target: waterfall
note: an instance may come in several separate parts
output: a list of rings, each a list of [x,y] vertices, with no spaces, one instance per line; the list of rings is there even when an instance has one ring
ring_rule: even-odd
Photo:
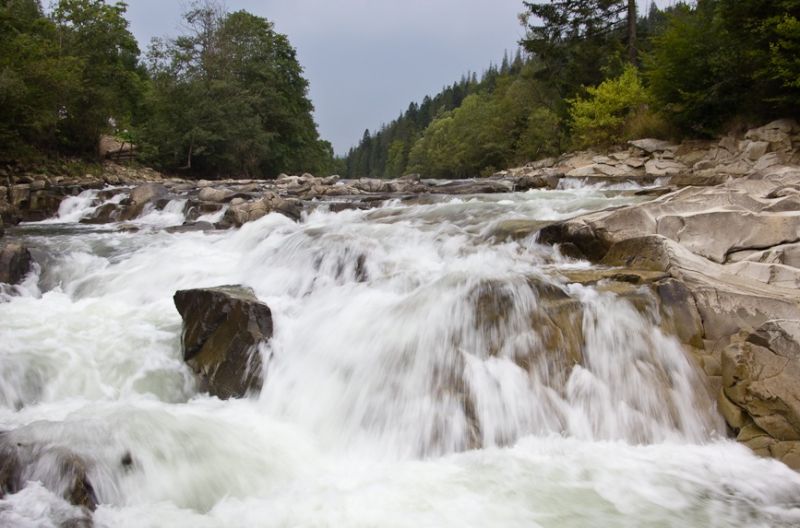
[[[19,445],[46,445],[88,461],[86,469],[99,505],[93,517],[96,526],[723,526],[790,526],[800,524],[800,477],[774,461],[763,460],[724,438],[724,425],[705,386],[680,343],[660,329],[654,298],[643,286],[640,304],[602,288],[569,283],[564,271],[589,268],[537,243],[532,236],[513,241],[487,237],[487,228],[511,220],[549,221],[636,199],[625,192],[580,188],[411,203],[388,202],[373,211],[310,212],[298,223],[274,214],[231,231],[171,233],[157,229],[130,231],[21,228],[20,234],[44,259],[37,276],[0,307],[0,431]],[[176,289],[244,284],[272,309],[276,334],[262,346],[264,386],[259,396],[224,402],[201,393],[180,354],[181,321],[171,301]],[[83,515],[43,485],[33,483],[0,500],[0,525],[57,525]],[[146,210],[134,223],[154,228],[182,223],[186,200],[176,197],[160,210]],[[76,222],[100,201],[95,190],[64,201],[56,223]],[[64,458],[40,460],[30,475],[46,484]]]

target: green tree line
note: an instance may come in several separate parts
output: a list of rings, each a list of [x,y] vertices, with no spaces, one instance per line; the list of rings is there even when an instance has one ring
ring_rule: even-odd
[[[366,131],[361,143],[346,156],[347,176],[392,177],[411,172],[439,178],[474,177],[574,148],[606,147],[637,137],[649,136],[670,139],[711,136],[736,126],[756,124],[775,117],[797,116],[800,105],[800,0],[700,0],[680,3],[663,10],[654,5],[644,14],[637,13],[635,0],[551,0],[547,2],[524,2],[520,19],[527,34],[520,44],[525,54],[486,71],[481,80],[466,85],[461,99],[451,98],[452,86],[425,102],[447,100],[449,104],[433,105],[429,121],[413,119],[415,106],[373,135]]]
[[[0,0],[0,160],[7,163],[43,155],[95,155],[100,134],[117,132],[140,146],[142,161],[162,169],[199,176],[270,177],[282,172],[330,172],[334,160],[331,145],[319,138],[308,94],[308,84],[287,36],[275,32],[272,22],[243,11],[228,13],[211,1],[195,2],[184,15],[186,33],[175,38],[154,41],[143,57],[126,21],[126,3],[100,0],[58,0],[47,13],[38,0]]]

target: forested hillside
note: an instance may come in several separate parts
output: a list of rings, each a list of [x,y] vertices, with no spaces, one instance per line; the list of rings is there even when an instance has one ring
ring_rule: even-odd
[[[334,157],[330,145],[319,138],[302,69],[286,36],[275,32],[271,22],[243,11],[228,13],[211,1],[193,3],[185,14],[185,34],[153,43],[143,57],[125,19],[126,5],[98,0],[58,0],[47,13],[38,0],[0,0],[0,162],[15,163],[62,155],[93,156],[101,134],[112,133],[139,145],[142,161],[165,170],[206,177],[227,176],[270,177],[282,172],[329,171]]]
[[[728,128],[759,122],[772,117],[797,115],[800,92],[800,0],[704,0],[678,4],[662,11],[653,5],[647,13],[637,13],[635,0],[552,0],[548,2],[523,2],[521,19],[526,31],[522,56],[488,68],[479,82],[469,76],[419,105],[412,104],[402,116],[374,133],[366,132],[360,144],[346,155],[347,176],[395,177],[407,173],[421,173],[428,177],[453,178],[487,175],[499,169],[576,148],[605,147],[638,136],[669,138],[710,136]]]

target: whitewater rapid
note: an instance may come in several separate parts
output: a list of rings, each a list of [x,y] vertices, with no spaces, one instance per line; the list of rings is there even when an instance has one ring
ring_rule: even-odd
[[[711,398],[679,344],[659,330],[656,311],[642,311],[610,291],[566,282],[562,271],[589,268],[536,243],[534,235],[514,241],[492,237],[506,221],[550,221],[638,199],[629,192],[574,186],[560,190],[428,200],[416,203],[388,202],[375,210],[332,213],[321,207],[298,222],[273,214],[232,231],[170,233],[162,228],[183,223],[186,200],[176,199],[124,225],[89,226],[77,223],[105,203],[120,203],[122,190],[90,191],[64,201],[56,218],[12,231],[32,248],[39,265],[22,285],[0,293],[0,431],[11,431],[16,441],[59,445],[90,461],[89,476],[100,504],[92,519],[97,527],[369,527],[800,526],[800,476],[776,461],[757,458],[746,448],[728,440]],[[264,390],[248,399],[224,402],[199,393],[193,375],[180,358],[181,321],[171,299],[176,289],[244,284],[272,309],[276,334],[260,349],[264,362]],[[60,526],[86,514],[35,482],[0,501],[0,526]],[[575,331],[581,336],[579,363],[568,358]]]

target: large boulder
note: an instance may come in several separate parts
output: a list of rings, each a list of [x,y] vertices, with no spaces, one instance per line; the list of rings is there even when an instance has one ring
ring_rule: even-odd
[[[240,227],[246,223],[260,219],[270,213],[274,212],[282,214],[295,221],[299,220],[302,211],[295,201],[282,198],[273,192],[267,191],[260,199],[252,201],[247,201],[236,199],[232,200],[229,209],[227,210],[221,223],[224,227],[231,226]]]
[[[10,242],[11,243],[0,244],[0,283],[13,284],[17,284],[22,281],[31,269],[33,261],[29,250],[23,245],[18,243]]]
[[[125,221],[131,220],[141,215],[144,209],[147,204],[164,198],[168,195],[168,191],[162,184],[156,183],[145,183],[132,189],[128,198],[124,203],[125,207],[121,215],[120,220]]]
[[[724,403],[721,407],[730,425],[736,430],[740,440],[749,445],[757,452],[779,458],[795,469],[800,469],[800,320],[771,320],[752,332],[741,332],[722,353],[723,389],[719,399]]]
[[[258,301],[251,289],[240,286],[219,286],[221,287],[182,290],[175,293],[174,302],[183,319],[182,343],[184,359],[200,375],[203,387],[212,394],[221,398],[242,397],[251,391],[259,390],[261,386],[262,360],[257,346],[271,338],[273,329],[271,312],[268,306]]]

